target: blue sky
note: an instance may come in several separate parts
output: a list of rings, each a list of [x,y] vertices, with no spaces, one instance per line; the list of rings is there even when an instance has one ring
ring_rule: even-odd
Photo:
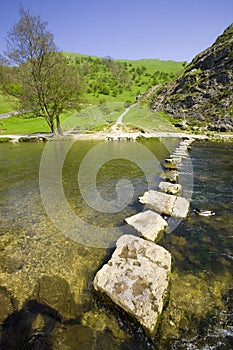
[[[4,51],[7,32],[18,19],[19,4],[23,5],[25,9],[30,9],[32,15],[40,15],[43,20],[48,22],[48,28],[54,35],[56,44],[60,50],[99,56],[101,57],[110,56],[116,59],[121,58],[127,59],[158,58],[165,60],[189,61],[198,53],[212,44],[215,40],[233,21],[233,0],[98,0],[5,0],[0,13],[0,52]]]

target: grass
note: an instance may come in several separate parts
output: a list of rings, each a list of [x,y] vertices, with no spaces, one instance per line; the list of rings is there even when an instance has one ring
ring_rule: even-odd
[[[165,61],[157,58],[151,59],[144,58],[144,59],[137,60],[117,59],[113,61],[120,62],[125,62],[135,68],[145,66],[147,70],[148,73],[153,74],[156,70],[162,71],[166,73],[172,73],[176,74],[178,72],[183,70],[183,62],[178,62],[170,60]],[[74,58],[77,57],[82,57],[86,58],[90,57],[94,59],[99,58],[101,57],[75,53],[71,52],[62,52],[65,56]]]
[[[85,108],[78,112],[72,113],[66,113],[61,116],[62,130],[70,130],[79,133],[97,132],[109,127],[116,122],[117,119],[125,109],[125,104],[122,102],[115,102],[113,103],[109,103],[96,105]],[[142,130],[155,131],[176,131],[176,128],[166,118],[159,114],[151,111],[146,107],[142,106],[137,106],[130,109],[123,119],[123,123],[130,128],[134,127]],[[9,118],[0,120],[0,135],[15,134],[22,134],[42,132],[50,132],[49,126],[43,118],[31,118],[27,115],[23,115],[19,116],[13,116]]]
[[[166,61],[165,61],[158,59],[142,59],[140,60],[115,60],[118,62],[126,62],[130,65],[135,68],[145,66],[149,74],[153,74],[156,71],[161,71],[167,73],[171,73],[178,74],[176,73],[183,70],[183,62],[178,62],[170,60]]]
[[[15,110],[16,109],[16,105],[17,99],[13,97],[9,96],[6,96],[0,93],[0,114],[4,114]]]
[[[22,116],[13,116],[9,118],[0,120],[0,135],[11,134],[23,134],[41,132],[50,132],[50,131],[49,127],[44,119],[45,118],[29,118],[25,115],[20,115]]]
[[[89,107],[82,110],[72,115],[64,121],[62,126],[64,130],[69,130],[73,129],[74,130],[83,132],[98,131],[103,130],[104,128],[109,126],[116,122],[116,120],[125,109],[123,102],[110,102],[108,103],[100,104]]]
[[[146,107],[141,106],[137,106],[130,109],[130,110],[125,116],[123,122],[124,120],[124,124],[136,127],[144,130],[159,131],[164,132],[168,131],[173,132],[177,131],[177,130],[168,119],[167,119],[158,113],[153,112]]]
[[[98,131],[108,127],[115,122],[118,116],[125,110],[124,103],[120,102],[113,103],[109,103],[92,106],[84,109],[78,112],[65,113],[61,116],[62,130],[72,130],[79,132],[83,132]],[[5,119],[0,120],[0,135],[13,134],[22,134],[42,132],[50,132],[50,129],[44,118],[32,118],[25,114],[23,115],[15,116]]]
[[[99,103],[100,99],[105,99],[106,102],[115,101],[125,101],[135,102],[136,96],[147,91],[153,86],[169,81],[182,72],[184,68],[183,66],[183,62],[176,62],[171,60],[165,61],[158,59],[125,60],[112,60],[115,65],[115,69],[107,68],[104,62],[101,63],[101,57],[83,55],[70,52],[64,52],[63,54],[69,59],[71,64],[77,64],[81,68],[85,60],[87,72],[86,73],[87,85],[89,93],[85,96],[88,102],[93,103]],[[131,85],[123,87],[122,83],[120,82],[119,77],[114,75],[113,71],[116,71],[122,68],[124,72],[129,79]],[[122,89],[118,88],[121,84]],[[124,65],[124,69],[122,67],[122,62]],[[115,84],[113,84],[113,80],[115,80]],[[96,87],[96,85],[100,87],[101,85],[101,88]],[[103,92],[104,90],[109,92]]]
[[[127,100],[131,103],[136,102],[136,96],[140,93],[147,91],[150,84],[151,75],[156,71],[175,74],[183,69],[182,62],[164,61],[157,59],[144,59],[140,60],[115,60],[118,62],[126,62],[128,71],[142,67],[146,68],[146,72],[134,80],[130,90],[124,90],[115,97],[110,94],[106,95],[95,93],[84,94],[85,103],[92,106],[79,113],[65,113],[61,118],[63,129],[73,129],[82,132],[90,132],[108,128],[114,122],[124,109],[124,105]],[[42,132],[50,132],[49,126],[43,118],[31,118],[27,115],[13,116],[7,119],[0,119],[0,134],[18,134]],[[168,123],[164,118],[141,107],[141,113],[137,110],[133,110],[125,117],[124,121],[139,127],[160,130],[168,128]],[[0,93],[0,115],[17,109],[16,104],[17,100],[12,97],[5,97]],[[75,59],[75,57],[84,57],[88,58],[90,56],[68,52],[63,54]],[[108,106],[107,110],[102,109],[104,104]],[[97,59],[96,55],[91,57]]]

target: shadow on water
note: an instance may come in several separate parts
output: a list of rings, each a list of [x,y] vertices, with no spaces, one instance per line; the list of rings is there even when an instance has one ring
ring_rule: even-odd
[[[115,334],[110,325],[105,324],[107,319],[118,318],[119,324],[122,323],[119,316],[108,315],[108,311],[102,309],[101,305],[96,309],[94,291],[88,291],[91,296],[91,300],[88,305],[86,304],[84,309],[75,303],[74,299],[67,282],[62,278],[55,276],[43,276],[38,282],[38,284],[31,296],[24,304],[21,309],[17,310],[17,305],[12,305],[12,307],[7,309],[9,315],[5,319],[2,325],[2,329],[0,341],[0,350],[54,350],[67,349],[98,350],[102,349],[123,350],[144,350],[145,348],[153,350],[157,349],[149,340],[143,337],[141,332],[135,327],[135,334],[130,336],[130,332],[125,326],[121,325],[122,329]],[[5,290],[1,290],[1,297],[5,296],[5,300],[1,299],[8,305],[12,299],[10,293]],[[106,315],[101,318],[103,311]],[[125,331],[129,332],[125,337]],[[4,316],[1,311],[0,316]],[[9,314],[10,310],[14,311]]]
[[[53,330],[55,325],[59,320],[59,318],[55,317],[56,311],[49,308],[39,303],[35,300],[31,300],[26,302],[22,309],[11,314],[5,321],[3,325],[2,340],[1,338],[0,348],[3,350],[16,350],[23,349],[21,350],[37,349],[46,350],[53,349],[50,340],[50,335]]]
[[[0,349],[5,350],[25,350],[36,349],[47,350],[52,349],[52,345],[51,336],[53,331],[57,324],[76,322],[78,321],[78,310],[73,299],[68,283],[63,279],[56,276],[52,277],[45,276],[38,281],[38,285],[32,294],[32,298],[25,302],[21,309],[10,314],[5,320],[2,326],[2,335],[0,345]]]

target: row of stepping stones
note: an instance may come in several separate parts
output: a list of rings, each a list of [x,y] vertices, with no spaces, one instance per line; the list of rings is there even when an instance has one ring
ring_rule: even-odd
[[[139,324],[140,324],[146,335],[151,336],[155,334],[158,318],[163,309],[164,301],[167,295],[169,280],[169,274],[171,270],[171,254],[163,247],[155,243],[163,232],[167,229],[168,225],[167,221],[162,217],[163,214],[180,218],[184,218],[188,215],[189,209],[189,201],[181,196],[182,190],[181,186],[178,182],[179,177],[178,170],[180,165],[188,159],[188,150],[193,140],[189,139],[181,142],[175,150],[165,162],[166,173],[159,185],[158,191],[151,191],[145,192],[143,196],[138,200],[145,205],[146,210],[142,212],[125,219],[125,221],[137,231],[140,237],[135,236],[131,234],[126,234],[120,237],[116,243],[116,248],[107,264],[104,265],[96,274],[93,284],[95,289],[112,300],[112,302],[119,306],[129,315],[130,319]]]

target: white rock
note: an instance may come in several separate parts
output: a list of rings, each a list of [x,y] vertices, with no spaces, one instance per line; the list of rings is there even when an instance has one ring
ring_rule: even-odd
[[[128,224],[136,229],[144,238],[149,240],[154,241],[164,232],[168,225],[167,223],[159,214],[149,210],[139,213],[125,219],[125,220]]]
[[[117,242],[117,247],[108,263],[103,266],[97,273],[94,280],[94,288],[99,291],[105,294],[116,304],[124,310],[135,320],[141,324],[147,334],[151,336],[155,333],[158,317],[163,308],[164,296],[165,298],[169,282],[168,274],[171,269],[171,256],[169,252],[162,247],[152,242],[130,235],[123,235]]]
[[[173,217],[184,218],[188,216],[190,205],[189,201],[185,198],[181,197],[177,196],[179,197],[176,197],[176,201],[173,210],[172,215]]]
[[[171,216],[173,211],[174,205],[175,207],[176,196],[168,195],[168,194],[156,191],[151,190],[149,191],[144,193],[143,197],[139,197],[139,201],[140,203],[148,205],[149,208],[154,210],[158,212],[158,213],[162,213]]]
[[[145,192],[143,196],[139,198],[140,203],[147,205],[150,209],[155,210],[156,212],[165,214],[171,216],[180,218],[184,218],[188,215],[189,211],[189,203],[187,199],[173,195],[168,194],[161,192],[151,190],[147,192]]]
[[[182,186],[179,184],[174,184],[169,182],[165,182],[161,181],[159,184],[159,189],[166,193],[170,194],[175,195],[181,192],[182,190]]]
[[[182,161],[182,158],[174,155],[171,155],[170,158],[167,159],[170,160],[171,163],[175,162],[173,163],[179,163],[177,164],[182,163],[183,159]]]
[[[169,170],[165,171],[161,174],[160,175],[161,178],[165,180],[173,183],[177,183],[179,179],[179,175],[178,171],[174,170]]]

